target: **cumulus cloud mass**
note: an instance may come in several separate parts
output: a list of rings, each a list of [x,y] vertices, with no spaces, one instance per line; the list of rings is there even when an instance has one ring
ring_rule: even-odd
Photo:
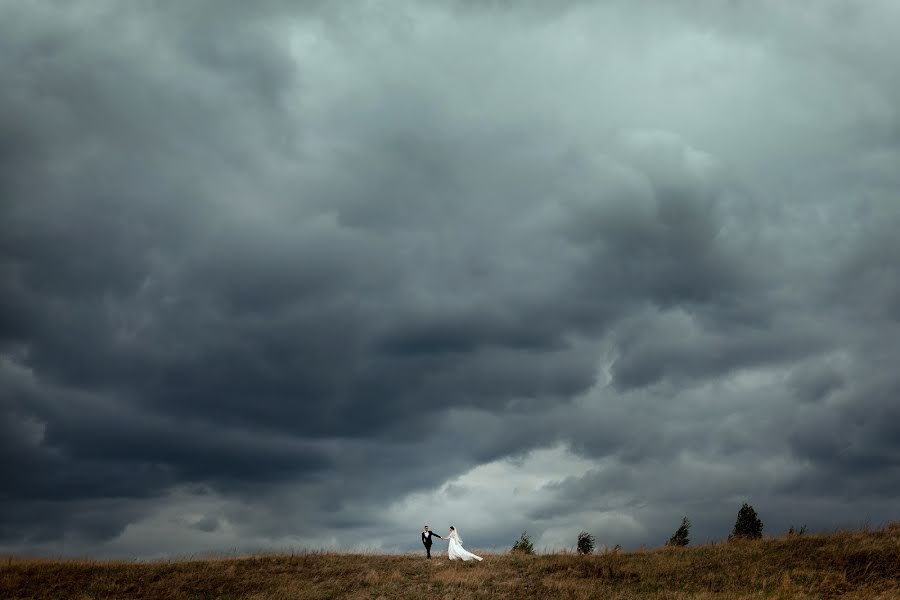
[[[519,3],[507,2],[153,2],[5,0],[0,12],[0,552],[140,557],[265,548],[416,549],[424,522],[441,532],[454,523],[472,548],[505,548],[526,528],[539,548],[572,547],[581,528],[593,532],[600,545],[659,545],[688,514],[696,541],[726,536],[742,501],[750,501],[772,534],[795,524],[821,529],[894,519],[900,484],[900,77],[900,3],[892,1]]]

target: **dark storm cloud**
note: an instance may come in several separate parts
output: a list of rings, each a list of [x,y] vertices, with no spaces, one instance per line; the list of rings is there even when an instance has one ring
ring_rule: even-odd
[[[614,365],[615,383],[623,388],[652,384],[664,379],[704,378],[742,368],[754,368],[798,359],[821,351],[829,342],[820,332],[805,330],[794,323],[773,323],[764,327],[745,326],[724,331],[711,330],[698,324],[690,313],[676,312],[661,315],[657,313],[639,318],[626,324],[616,334],[617,346],[620,353]],[[816,381],[804,385],[816,385]]]
[[[880,7],[855,11],[851,28],[838,30],[832,11],[766,6],[749,17],[742,7],[697,6],[677,15],[664,5],[546,8],[491,4],[341,7],[319,3],[196,3],[146,8],[100,2],[39,6],[17,1],[0,8],[0,392],[2,468],[0,548],[45,552],[61,539],[75,548],[115,552],[172,552],[171,540],[151,538],[154,524],[172,523],[189,547],[211,550],[238,537],[252,544],[342,544],[349,532],[410,515],[409,499],[443,486],[463,503],[479,491],[478,469],[543,470],[546,479],[518,514],[483,520],[483,544],[505,543],[506,528],[535,527],[552,544],[576,513],[634,544],[663,534],[671,508],[703,507],[711,537],[736,497],[759,496],[787,513],[837,479],[860,500],[894,498],[898,454],[893,369],[900,294],[896,160],[896,102],[900,85],[887,71]],[[532,465],[530,451],[561,444],[594,466],[574,473]],[[820,525],[860,505],[834,494]],[[387,548],[407,548],[403,536],[381,533]],[[126,544],[128,532],[145,531],[137,545]],[[769,20],[792,24],[768,33]],[[872,65],[869,76],[846,67]]]

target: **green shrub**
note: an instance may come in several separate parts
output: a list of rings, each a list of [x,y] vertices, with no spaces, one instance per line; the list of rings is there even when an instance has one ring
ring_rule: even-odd
[[[753,507],[744,502],[737,516],[737,517],[731,537],[753,539],[758,539],[762,537],[763,524]]]
[[[677,546],[681,547],[689,545],[689,531],[691,524],[687,517],[683,517],[681,525],[672,536],[671,536],[666,545],[671,546]]]
[[[520,553],[530,555],[535,554],[534,548],[529,536],[528,537],[527,531],[523,531],[519,539],[514,544],[511,551],[515,553]]]
[[[588,532],[583,531],[578,534],[577,541],[577,551],[583,555],[591,554],[594,549],[594,537]]]

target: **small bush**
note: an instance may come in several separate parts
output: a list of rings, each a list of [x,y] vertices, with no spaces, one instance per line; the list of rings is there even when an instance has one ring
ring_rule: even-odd
[[[520,553],[530,555],[535,554],[534,548],[529,536],[528,537],[527,531],[523,531],[519,539],[514,544],[511,551],[514,553]]]
[[[691,524],[687,517],[683,517],[681,525],[672,536],[671,536],[666,545],[671,546],[676,546],[681,547],[689,545],[689,531]]]
[[[805,524],[798,528],[795,528],[793,524],[791,524],[787,532],[788,535],[792,536],[796,535],[797,536],[802,536],[806,532],[807,528]]]
[[[758,539],[762,537],[763,524],[753,507],[744,502],[737,516],[737,517],[731,537],[753,539]]]
[[[588,532],[583,531],[578,534],[577,541],[577,550],[580,554],[585,555],[591,554],[594,549],[594,537]]]

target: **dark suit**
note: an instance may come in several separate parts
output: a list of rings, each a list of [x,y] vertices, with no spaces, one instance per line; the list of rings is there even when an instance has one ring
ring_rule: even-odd
[[[422,534],[422,541],[424,546],[425,546],[427,558],[429,559],[431,558],[430,551],[432,544],[432,537],[436,537],[440,539],[444,539],[441,536],[430,531],[427,532],[423,531]]]

